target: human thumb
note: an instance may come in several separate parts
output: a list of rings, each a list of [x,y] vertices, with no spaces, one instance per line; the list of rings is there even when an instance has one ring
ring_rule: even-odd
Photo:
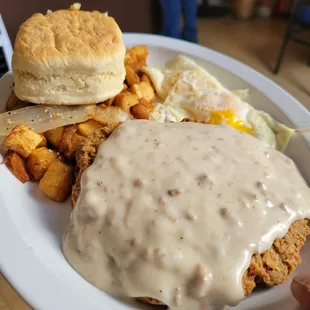
[[[293,280],[291,284],[291,290],[293,295],[303,308],[304,309],[309,310],[310,308],[310,274],[300,274],[302,275],[297,275]]]

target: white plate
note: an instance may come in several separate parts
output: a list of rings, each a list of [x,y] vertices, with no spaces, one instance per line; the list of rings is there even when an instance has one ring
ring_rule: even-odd
[[[0,165],[0,263],[1,271],[15,288],[33,308],[47,310],[86,310],[107,309],[111,310],[150,309],[154,308],[133,302],[130,304],[113,298],[98,290],[83,279],[68,265],[60,250],[60,238],[68,222],[71,209],[70,203],[62,204],[55,203],[45,198],[38,188],[37,184],[28,183],[23,185],[9,172],[5,166]],[[268,112],[280,121],[288,125],[299,128],[310,128],[310,113],[291,96],[271,81],[247,66],[228,57],[203,47],[181,41],[157,36],[134,34],[125,34],[124,39],[127,46],[142,44],[149,45],[149,65],[159,64],[182,53],[195,58],[224,84],[229,89],[248,88],[250,92],[249,102],[254,106]],[[235,309],[242,310],[291,310],[298,306],[289,291],[289,281],[282,285],[254,293]],[[294,137],[286,151],[296,162],[307,181],[310,182],[310,167],[307,163],[310,157],[310,135],[302,137]],[[8,73],[0,82],[0,108],[2,112],[11,89],[12,75]],[[297,272],[302,272],[310,269],[310,246],[309,241],[302,252],[303,262],[298,268]]]

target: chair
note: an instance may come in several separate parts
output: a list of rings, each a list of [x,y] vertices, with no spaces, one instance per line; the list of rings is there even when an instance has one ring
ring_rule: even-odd
[[[11,61],[13,50],[12,51],[12,46],[2,19],[2,18],[0,13],[0,77],[6,73],[7,71],[11,70]]]
[[[284,38],[278,57],[273,73],[276,74],[279,72],[280,66],[282,62],[285,50],[289,41],[290,40],[296,43],[304,45],[310,47],[310,41],[307,41],[300,38],[298,36],[301,32],[310,31],[310,21],[306,21],[301,19],[298,13],[301,6],[305,0],[294,0],[291,12],[290,17],[284,37]],[[309,58],[308,64],[310,67],[310,56]]]

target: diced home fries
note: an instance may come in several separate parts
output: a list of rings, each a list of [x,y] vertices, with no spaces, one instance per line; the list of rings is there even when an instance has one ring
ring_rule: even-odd
[[[148,114],[147,109],[143,104],[139,103],[130,108],[130,111],[133,116],[137,119],[149,119],[149,115]]]
[[[37,147],[43,147],[47,146],[47,140],[45,136],[43,135],[45,134],[40,134],[41,138],[42,136],[42,141],[39,143]]]
[[[146,45],[138,45],[140,46],[135,46],[131,48],[128,48],[125,57],[125,65],[127,65],[131,67],[136,71],[145,66],[146,66],[146,62],[148,54],[148,49]]]
[[[126,91],[126,92],[120,94],[116,96],[115,103],[116,106],[119,107],[125,111],[129,113],[130,112],[130,108],[138,103],[139,98],[137,95]]]
[[[100,123],[92,119],[82,123],[78,124],[78,133],[83,136],[86,137],[93,133],[100,128],[104,126]]]
[[[26,126],[22,125],[17,125],[12,131],[6,138],[3,143],[3,146],[9,150],[12,150],[24,157],[28,157],[36,148],[43,140],[43,137],[39,134],[38,134],[31,130]]]
[[[61,140],[63,135],[64,129],[63,125],[62,127],[57,127],[57,128],[46,131],[44,134],[48,141],[53,146],[58,149],[60,145]]]
[[[107,126],[107,127],[111,128],[112,132],[120,123],[132,118],[132,116],[126,111],[119,107],[115,106],[109,106],[107,107],[103,105],[98,105],[96,108],[94,119],[95,120],[103,125]]]
[[[140,83],[132,85],[130,89],[130,90],[133,94],[137,95],[139,99],[143,98],[148,101],[150,102],[154,102],[155,98],[155,93],[153,88],[149,82],[145,81],[141,81]]]
[[[69,196],[71,192],[71,188],[73,183],[73,167],[59,160],[53,160],[50,164],[46,172],[41,180],[40,179],[39,186],[40,188],[45,195],[52,200],[58,202],[62,202],[66,200]]]
[[[26,166],[29,172],[34,180],[40,180],[44,175],[49,166],[53,160],[57,159],[57,154],[55,151],[48,149],[45,147],[41,147],[34,150],[27,159],[26,164]]]
[[[75,152],[80,144],[86,139],[82,136],[76,133],[77,129],[78,129],[78,125],[69,125],[65,127],[60,143],[59,150],[66,158],[70,158],[74,157],[75,153]]]
[[[28,106],[29,106],[29,103],[24,102],[19,99],[15,94],[13,90],[7,102],[6,107],[8,111],[12,111],[18,109]]]
[[[140,80],[138,75],[134,70],[133,68],[127,65],[125,66],[126,70],[126,79],[129,85],[133,85],[137,83],[139,83]]]
[[[30,177],[26,169],[25,161],[24,160],[20,155],[13,151],[10,151],[5,155],[4,162],[6,165],[17,179],[24,183],[30,180]]]
[[[54,201],[60,202],[64,201],[69,197],[74,179],[75,153],[83,141],[101,127],[108,136],[120,123],[130,119],[149,119],[149,115],[152,111],[155,98],[155,90],[149,78],[141,69],[146,66],[148,51],[146,46],[142,45],[133,47],[127,50],[125,58],[126,78],[122,91],[117,95],[97,105],[69,107],[55,106],[43,107],[39,105],[24,109],[21,109],[32,104],[20,101],[13,92],[7,102],[7,110],[14,111],[1,114],[3,119],[10,121],[10,127],[0,130],[0,134],[7,136],[2,144],[8,151],[3,162],[22,183],[33,180],[39,182],[39,187],[46,196]],[[41,121],[45,118],[49,124],[45,125]],[[46,118],[45,114],[50,115],[54,117]],[[24,122],[24,113],[28,121]],[[41,116],[35,117],[37,111]],[[41,124],[35,124],[40,120]]]
[[[127,50],[125,58],[126,78],[126,80],[129,86],[131,86],[140,82],[140,79],[139,74],[141,69],[145,66],[146,66],[146,62],[148,54],[148,51],[147,46],[143,45],[139,45],[141,46],[137,46],[127,49]]]

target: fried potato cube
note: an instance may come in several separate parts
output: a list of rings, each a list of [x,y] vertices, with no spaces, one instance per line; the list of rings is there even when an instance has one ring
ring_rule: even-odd
[[[64,154],[67,158],[71,158],[74,157],[77,149],[80,145],[82,143],[85,141],[85,137],[82,136],[76,133],[72,136],[72,139],[71,144],[69,148]]]
[[[41,143],[43,139],[41,135],[29,129],[27,126],[23,125],[17,125],[11,132],[4,140],[2,145],[9,150],[12,150],[16,152],[20,155],[26,158],[31,154],[34,149]]]
[[[37,147],[37,148],[42,147],[48,146],[47,145],[47,140],[45,136],[43,135],[45,134],[40,134],[40,136],[41,136],[43,140],[42,141]]]
[[[108,99],[104,102],[104,105],[108,106],[113,105],[113,104],[115,100],[116,96],[113,97]]]
[[[85,139],[86,138],[76,133],[77,129],[77,125],[69,125],[67,126],[66,126],[61,140],[59,148],[60,152],[64,154],[64,156],[70,159],[70,158],[74,157],[76,151],[78,147]]]
[[[126,80],[129,86],[130,85],[136,84],[140,82],[140,79],[138,75],[132,67],[128,65],[125,66],[126,70]]]
[[[14,110],[19,101],[18,97],[15,94],[14,90],[13,90],[10,95],[7,101],[6,106],[7,110],[10,111],[10,110]]]
[[[26,165],[24,159],[17,153],[13,151],[9,151],[5,156],[4,159],[4,163],[17,179],[24,183],[28,181],[30,181],[30,177],[26,169]]]
[[[96,107],[96,110],[94,118],[97,122],[101,123],[105,128],[105,133],[110,134],[120,123],[132,118],[130,114],[122,109],[122,108],[115,106],[102,107],[100,105]]]
[[[139,99],[139,104],[141,104],[145,106],[148,112],[152,111],[154,107],[152,103],[148,101],[144,98],[140,98],[142,99]]]
[[[122,93],[118,95],[117,96],[115,100],[115,106],[122,108],[125,111],[129,113],[131,107],[137,104],[139,99],[139,98],[136,94],[132,94],[128,92],[129,93]]]
[[[126,48],[125,61],[124,60],[125,64],[125,65],[132,66],[136,63],[138,62],[137,55],[136,55],[132,52],[132,48],[128,48],[127,50]]]
[[[66,200],[69,196],[71,192],[71,189],[73,181],[73,167],[64,163],[61,161],[56,159],[51,162],[46,171],[43,177],[39,182],[39,186],[43,193],[50,199],[57,202],[62,202]]]
[[[153,88],[150,83],[141,81],[140,83],[132,85],[130,88],[131,93],[132,93],[138,96],[139,100],[141,98],[145,98],[146,100],[150,102],[154,102],[155,100],[155,93]]]
[[[77,125],[78,129],[77,129],[79,134],[85,137],[89,136],[91,134],[103,126],[102,124],[92,119],[91,119]]]
[[[139,119],[149,119],[149,115],[147,109],[143,104],[139,103],[130,108],[130,111],[134,118]]]
[[[50,164],[53,160],[57,159],[57,155],[56,152],[46,148],[47,147],[42,147],[34,150],[27,159],[26,166],[31,175],[34,180],[40,180],[43,176],[48,168]]]
[[[20,100],[15,94],[14,90],[13,90],[10,96],[7,101],[6,106],[7,111],[11,111],[15,110],[31,105],[31,104],[25,102]]]
[[[143,73],[141,77],[141,81],[146,82],[148,82],[151,86],[152,84],[152,83],[150,79],[147,74]]]
[[[146,64],[146,60],[148,55],[148,49],[146,45],[138,45],[127,49],[125,57],[125,64],[132,65],[133,65],[139,62],[140,62],[142,67],[143,66]]]
[[[146,45],[138,45],[140,46],[135,46],[131,48],[127,49],[125,57],[126,79],[127,82],[129,86],[139,83],[140,79],[138,73],[140,73],[142,68],[147,65],[146,64],[146,60],[148,55],[148,49]]]
[[[60,143],[63,135],[64,129],[63,125],[62,127],[60,127],[46,131],[44,134],[50,144],[52,144],[55,148],[59,149]]]
[[[130,49],[131,53],[135,55],[136,56],[138,60],[145,60],[147,58],[148,54],[148,47],[145,45],[137,45],[139,46],[135,46],[131,48]]]
[[[131,85],[130,90],[131,93],[135,95],[137,95],[138,99],[142,98],[142,96],[143,98],[142,93],[139,86],[140,83],[136,84]]]
[[[113,105],[113,104],[115,100],[116,96],[113,97],[108,99],[104,102],[105,107],[106,106],[110,106]],[[126,92],[126,91],[128,88],[127,84],[123,83],[123,88],[121,92],[122,93]],[[102,104],[98,105],[96,106],[102,106],[100,105]]]

